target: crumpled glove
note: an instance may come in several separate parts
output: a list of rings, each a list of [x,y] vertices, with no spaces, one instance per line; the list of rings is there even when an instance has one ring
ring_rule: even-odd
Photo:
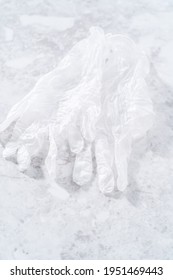
[[[132,140],[142,136],[151,127],[153,115],[152,103],[147,90],[145,78],[148,72],[148,64],[146,58],[129,38],[119,35],[106,34],[99,28],[91,28],[89,37],[76,44],[55,70],[41,78],[32,91],[10,111],[6,119],[0,126],[1,135],[6,132],[5,148],[3,154],[5,158],[15,157],[21,171],[28,169],[34,157],[41,158],[40,165],[44,165],[49,178],[53,186],[56,180],[58,164],[65,164],[71,152],[75,157],[72,178],[77,185],[84,185],[91,181],[93,174],[93,161],[96,161],[97,179],[100,190],[104,193],[111,193],[117,184],[118,190],[124,190],[128,183],[128,161],[131,151]],[[58,189],[64,197],[66,192]]]

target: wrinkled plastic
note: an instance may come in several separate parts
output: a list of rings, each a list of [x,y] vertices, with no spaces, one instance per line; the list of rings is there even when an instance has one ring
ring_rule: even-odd
[[[75,158],[72,178],[74,182],[81,186],[90,182],[93,176],[93,160],[96,160],[96,174],[99,187],[103,193],[112,192],[116,187],[123,192],[128,184],[128,161],[131,151],[132,141],[137,138],[142,137],[152,125],[153,113],[152,103],[148,91],[145,78],[149,71],[148,62],[145,56],[137,47],[134,42],[125,36],[119,35],[104,34],[103,30],[99,28],[91,28],[89,36],[75,45],[60,63],[56,69],[41,78],[30,93],[11,109],[6,119],[0,126],[1,137],[4,133],[8,137],[4,140],[5,148],[3,154],[5,158],[15,157],[21,171],[27,170],[31,164],[34,157],[41,158],[43,165],[52,181],[56,181],[58,164],[65,165],[69,153],[73,154]]]

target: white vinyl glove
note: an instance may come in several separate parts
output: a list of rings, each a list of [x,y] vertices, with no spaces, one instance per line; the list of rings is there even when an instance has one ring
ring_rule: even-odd
[[[6,119],[0,126],[0,134],[7,134],[3,156],[6,158],[15,157],[21,171],[28,170],[34,158],[40,158],[40,164],[44,167],[53,185],[56,180],[58,165],[66,164],[72,154],[75,159],[72,176],[74,182],[81,186],[90,182],[93,176],[93,161],[96,161],[97,179],[100,190],[104,193],[111,193],[116,187],[123,192],[128,183],[128,160],[131,150],[131,144],[134,139],[142,136],[150,127],[153,114],[151,101],[146,89],[145,77],[148,72],[147,60],[132,41],[124,36],[106,34],[99,28],[92,28],[89,37],[76,44],[55,70],[41,78],[32,91],[10,111]]]

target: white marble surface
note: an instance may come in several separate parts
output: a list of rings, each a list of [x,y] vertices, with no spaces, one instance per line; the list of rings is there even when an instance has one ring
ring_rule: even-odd
[[[156,115],[154,126],[145,139],[138,141],[135,146],[131,160],[129,173],[130,183],[125,193],[114,198],[104,197],[98,190],[95,184],[86,189],[82,189],[71,191],[70,199],[64,202],[49,194],[47,184],[42,180],[30,178],[18,172],[15,164],[4,160],[0,157],[0,259],[173,259],[173,122],[173,56],[172,52],[173,42],[173,0],[167,0],[122,0],[32,0],[28,1],[16,0],[0,0],[0,122],[4,119],[9,109],[31,89],[40,76],[54,68],[63,54],[67,52],[75,42],[84,37],[91,25],[101,26],[107,32],[128,34],[146,51],[151,62],[151,73],[148,79]]]

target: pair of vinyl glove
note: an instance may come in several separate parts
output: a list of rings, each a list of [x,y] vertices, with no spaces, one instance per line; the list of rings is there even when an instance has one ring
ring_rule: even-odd
[[[54,184],[57,179],[57,170],[59,165],[65,165],[70,158],[69,154],[75,157],[72,176],[72,181],[81,186],[92,181],[94,169],[94,163],[96,163],[96,173],[99,189],[104,193],[110,193],[117,189],[122,191],[128,186],[128,161],[131,151],[131,145],[133,140],[142,136],[151,127],[153,116],[152,103],[148,93],[145,78],[148,72],[148,64],[146,58],[129,38],[119,35],[106,34],[99,28],[92,28],[88,37],[76,44],[55,70],[41,78],[34,88],[27,96],[11,109],[6,119],[0,126],[0,134],[8,135],[4,141],[5,148],[2,155],[6,158],[15,158],[21,171],[26,171],[32,163],[34,158],[40,158],[40,165],[44,166],[50,180]]]

